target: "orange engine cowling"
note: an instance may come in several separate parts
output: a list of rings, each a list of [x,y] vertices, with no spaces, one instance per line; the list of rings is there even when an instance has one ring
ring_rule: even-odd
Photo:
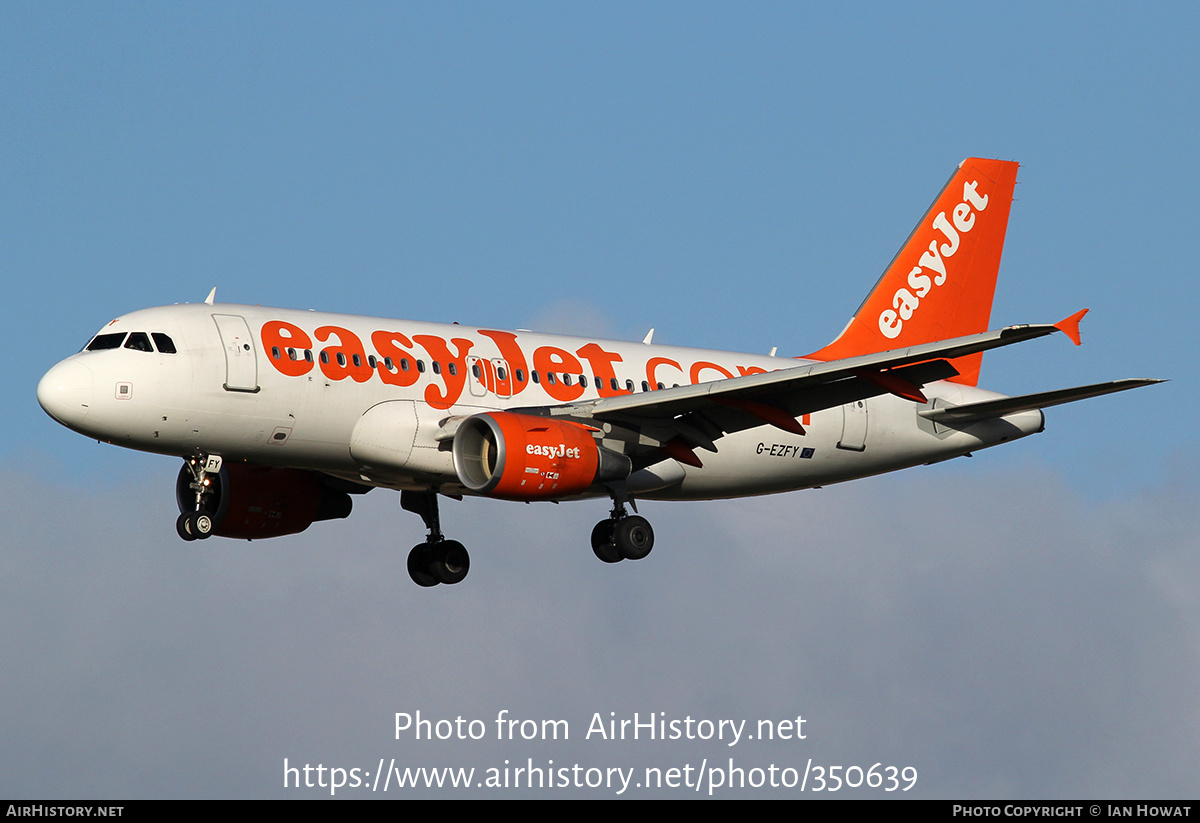
[[[628,457],[598,445],[588,428],[575,423],[510,412],[490,412],[473,415],[462,422],[455,434],[453,445],[454,466],[460,482],[470,490],[489,496],[517,500],[546,500],[567,497],[584,491],[595,483],[626,478],[632,469]]]
[[[348,517],[352,508],[352,501],[347,493],[330,488],[321,482],[321,476],[311,471],[260,466],[242,463],[226,463],[213,479],[212,497],[209,503],[215,526],[213,534],[230,538],[255,539],[300,533],[316,521]],[[192,479],[191,474],[184,465],[177,480],[176,490],[177,502],[181,512],[194,510],[194,497],[189,485]]]

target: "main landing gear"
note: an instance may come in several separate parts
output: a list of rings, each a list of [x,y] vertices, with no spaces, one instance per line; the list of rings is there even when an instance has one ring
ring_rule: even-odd
[[[627,515],[623,500],[616,499],[610,518],[599,522],[592,530],[591,541],[593,551],[600,560],[606,563],[615,563],[625,559],[639,560],[647,556],[653,548],[654,538],[652,527],[646,519],[638,515]]]
[[[441,530],[437,492],[401,491],[400,502],[403,509],[419,515],[429,532],[425,541],[412,548],[407,557],[407,570],[412,580],[420,587],[432,587],[442,583],[451,585],[461,582],[469,573],[470,559],[467,550],[460,542],[446,539]],[[653,548],[654,536],[652,527],[644,517],[627,513],[624,499],[614,497],[614,504],[609,518],[596,524],[591,535],[592,548],[597,557],[605,563],[616,563],[622,560],[639,560],[646,557]]]
[[[421,516],[429,533],[425,542],[413,547],[408,556],[407,565],[409,575],[416,584],[423,587],[431,587],[440,583],[455,584],[460,582],[468,575],[470,560],[466,548],[458,541],[446,540],[441,531],[436,492],[421,492],[401,491],[401,508]]]
[[[191,473],[192,479],[187,488],[195,495],[195,509],[181,513],[176,522],[177,534],[186,541],[206,539],[212,535],[215,525],[210,505],[213,492],[211,475],[215,475],[220,472],[222,460],[220,456],[199,455],[194,457],[185,458],[185,466]]]

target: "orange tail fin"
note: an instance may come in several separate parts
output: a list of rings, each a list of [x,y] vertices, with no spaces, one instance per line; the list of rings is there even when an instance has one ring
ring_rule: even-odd
[[[1018,167],[1017,162],[969,158],[962,162],[842,333],[833,342],[805,358],[825,361],[897,349],[987,331]],[[953,381],[973,385],[977,383],[982,354],[975,354],[952,361],[960,373]]]

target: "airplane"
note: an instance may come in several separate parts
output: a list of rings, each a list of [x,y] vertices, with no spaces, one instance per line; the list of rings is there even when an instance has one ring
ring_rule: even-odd
[[[609,498],[612,510],[591,532],[592,552],[605,563],[644,559],[655,545],[652,527],[637,511],[638,500],[705,500],[770,494],[812,488],[954,458],[1042,431],[1046,407],[1162,382],[1136,378],[1007,398],[977,387],[982,352],[1063,331],[1078,346],[1081,311],[1056,323],[987,329],[1019,164],[969,157],[960,164],[840,335],[823,348],[798,358],[688,348],[632,342],[216,303],[214,288],[205,301],[135,311],[112,320],[80,351],[50,368],[37,387],[38,402],[55,421],[85,436],[129,448],[183,458],[176,484],[177,532],[185,541],[218,536],[253,539],[299,533],[315,522],[348,517],[354,496],[379,487],[400,491],[401,508],[421,516],[428,533],[407,555],[408,574],[419,587],[461,583],[469,571],[469,552],[441,532],[438,499],[480,496],[527,502]]]

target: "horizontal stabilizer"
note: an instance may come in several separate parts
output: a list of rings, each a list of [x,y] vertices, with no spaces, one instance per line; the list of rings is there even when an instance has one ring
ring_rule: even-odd
[[[1166,381],[1155,379],[1124,379],[1104,383],[1025,395],[950,407],[919,410],[919,416],[944,424],[959,424],[973,422],[977,420],[994,418],[1018,412],[1044,408],[1149,385]]]

